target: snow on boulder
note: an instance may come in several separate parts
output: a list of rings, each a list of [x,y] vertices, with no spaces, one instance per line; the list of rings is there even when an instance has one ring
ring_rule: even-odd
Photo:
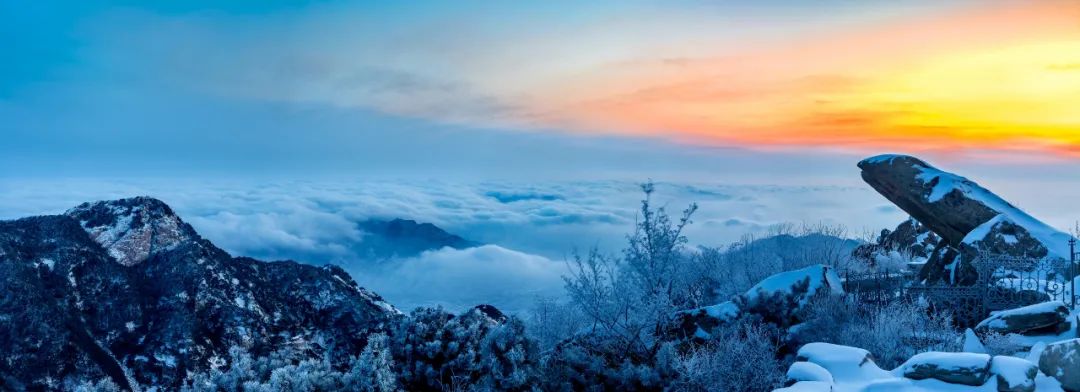
[[[1043,373],[1056,379],[1060,382],[1063,389],[1070,392],[1080,392],[1080,339],[1069,340],[1048,344],[1041,354],[1039,360],[1039,368]]]
[[[997,390],[1001,392],[1031,392],[1035,391],[1036,385],[1036,378],[1038,374],[1038,367],[1033,363],[1024,359],[1008,356],[999,355],[992,358],[990,369],[990,373],[996,377],[997,385]]]
[[[965,331],[963,343],[963,350],[964,352],[985,354],[989,352],[972,329],[968,328]]]
[[[740,313],[740,308],[731,301],[727,301],[719,304],[680,312],[675,316],[675,322],[677,334],[686,337],[692,337],[700,339],[706,339],[711,336],[711,332],[717,327],[730,322],[739,317]]]
[[[801,269],[784,272],[773,275],[763,280],[735,299],[736,303],[743,312],[759,315],[766,320],[785,327],[798,323],[797,314],[808,302],[814,295],[825,294],[840,295],[844,293],[840,279],[832,268],[822,265],[815,265]]]
[[[744,294],[736,296],[733,300],[710,306],[683,311],[676,314],[673,333],[688,337],[708,338],[712,330],[719,326],[730,322],[745,314],[755,314],[782,327],[790,327],[798,323],[797,314],[813,296],[820,294],[830,294],[839,295],[844,293],[840,279],[832,268],[824,265],[816,265],[801,269],[779,273],[764,279],[750,289]]]
[[[818,342],[804,345],[797,352],[796,361],[813,363],[828,371],[835,383],[854,382],[861,382],[892,377],[891,373],[887,372],[876,365],[869,351],[859,348]]]
[[[764,299],[777,296],[792,297],[801,307],[814,295],[820,292],[827,292],[839,295],[844,293],[840,278],[832,268],[824,265],[815,265],[801,269],[783,272],[773,275],[761,281],[746,292],[744,296],[748,305],[753,305]]]
[[[797,382],[808,381],[815,381],[828,383],[832,384],[833,380],[832,375],[826,369],[815,363],[809,362],[794,362],[789,368],[786,374],[786,385],[791,385]]]
[[[1014,333],[1020,334],[1037,333],[1059,333],[1068,328],[1067,318],[1069,314],[1069,308],[1061,301],[1050,301],[1013,309],[997,312],[977,325],[975,329],[981,333],[988,332],[995,332],[1003,334]]]
[[[953,264],[958,254],[950,249],[960,250],[961,262],[970,261],[980,251],[984,251],[1046,259],[1069,259],[1068,240],[1072,237],[1045,224],[974,182],[958,175],[940,170],[915,157],[899,155],[884,155],[865,159],[859,163],[863,179],[878,192],[942,238],[920,273],[920,278],[933,283],[940,279],[956,284],[970,284],[976,276],[974,270],[964,262],[960,265]]]
[[[774,390],[773,392],[833,392],[837,391],[831,383],[818,381],[802,381],[787,387]]]
[[[903,264],[910,268],[914,266],[921,267],[929,257],[932,251],[941,239],[926,226],[911,218],[910,218],[900,223],[894,230],[883,229],[875,242],[860,245],[852,251],[852,257],[869,265],[884,269],[895,269]]]
[[[115,259],[122,265],[131,266],[141,263],[155,254],[175,248],[181,244],[199,238],[194,230],[180,219],[165,202],[149,197],[137,197],[125,199],[84,203],[69,210],[65,214],[79,222],[83,229]]]
[[[913,356],[897,369],[904,377],[915,380],[934,379],[948,383],[975,386],[983,385],[988,380],[991,358],[988,354],[966,353],[927,352]]]

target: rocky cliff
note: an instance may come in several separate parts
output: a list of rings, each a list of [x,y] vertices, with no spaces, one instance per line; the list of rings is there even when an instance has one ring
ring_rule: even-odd
[[[0,221],[0,329],[0,351],[6,354],[0,365],[0,389],[54,390],[62,388],[64,380],[108,377],[125,389],[137,384],[176,387],[189,372],[201,371],[227,358],[229,349],[237,346],[257,355],[289,347],[341,358],[361,352],[370,333],[379,330],[400,313],[374,293],[358,286],[342,269],[331,266],[318,267],[289,261],[267,262],[230,255],[201,237],[160,200],[143,197],[83,204],[62,215]]]

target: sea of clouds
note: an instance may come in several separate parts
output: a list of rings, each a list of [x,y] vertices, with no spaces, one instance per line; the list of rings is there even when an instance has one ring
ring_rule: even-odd
[[[485,302],[513,311],[525,310],[537,296],[554,297],[561,296],[567,258],[595,247],[604,252],[618,253],[635,224],[643,195],[639,183],[628,181],[572,181],[548,183],[408,181],[293,181],[270,182],[209,180],[141,180],[109,181],[80,179],[76,180],[6,180],[0,193],[0,219],[59,213],[81,202],[144,195],[157,197],[169,204],[202,235],[231,253],[269,260],[292,259],[316,264],[329,263],[344,265],[362,285],[371,288],[405,310],[421,305],[441,305],[454,310]],[[801,186],[658,183],[652,204],[677,214],[692,202],[701,206],[686,233],[692,245],[724,246],[747,234],[762,234],[779,222],[846,225],[851,236],[895,225],[906,216],[866,186]],[[352,253],[364,235],[355,222],[373,218],[403,218],[432,223],[447,231],[486,245],[464,250],[446,249],[430,251],[417,257],[371,266]]]

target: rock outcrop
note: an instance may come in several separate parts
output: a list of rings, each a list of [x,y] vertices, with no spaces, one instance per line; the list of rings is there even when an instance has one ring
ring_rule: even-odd
[[[883,155],[862,160],[858,165],[862,170],[862,178],[881,194],[941,238],[934,248],[919,275],[920,279],[929,283],[941,281],[962,285],[973,283],[978,275],[970,263],[981,251],[1040,259],[1069,259],[1068,242],[1071,236],[1046,225],[972,181],[960,176],[940,170],[915,157],[899,155]]]
[[[400,313],[376,294],[358,286],[345,271],[333,266],[318,267],[289,261],[263,262],[248,258],[233,257],[202,238],[160,201],[144,197],[80,205],[63,215],[0,221],[0,328],[0,352],[5,353],[5,361],[0,361],[0,389],[62,389],[62,380],[111,378],[123,388],[137,383],[175,389],[188,372],[204,371],[214,362],[229,357],[229,348],[240,347],[258,356],[287,347],[298,353],[316,353],[343,360],[362,351],[369,334]]]
[[[817,295],[842,295],[844,291],[840,278],[832,268],[824,265],[816,265],[801,269],[775,274],[763,280],[744,293],[737,296],[732,300],[715,305],[685,311],[675,315],[676,335],[688,337],[707,338],[713,329],[745,316],[753,316],[785,328],[799,323],[798,315],[811,298]]]
[[[853,258],[862,262],[871,267],[888,269],[902,267],[894,264],[905,263],[907,268],[916,267],[921,268],[927,261],[931,253],[940,241],[939,237],[926,226],[913,219],[909,219],[902,222],[893,230],[883,229],[875,242],[862,244],[852,251]]]
[[[1039,369],[1047,375],[1055,378],[1060,382],[1063,389],[1069,392],[1080,392],[1080,339],[1074,339],[1054,343],[1047,345],[1043,351],[1039,359]]]
[[[981,353],[927,352],[917,354],[892,371],[883,370],[876,365],[871,354],[867,351],[859,348],[823,343],[809,343],[800,348],[795,361],[789,369],[787,388],[777,389],[778,392],[825,391],[841,391],[856,390],[863,391],[988,390],[993,384],[999,392],[1035,392],[1037,385],[1037,379],[1042,376],[1035,364],[1025,359],[1007,356],[992,356]],[[1053,369],[1061,369],[1055,364]]]
[[[986,354],[965,353],[926,352],[918,354],[912,357],[900,367],[903,376],[912,380],[935,379],[948,383],[975,386],[980,386],[986,382],[990,374],[991,356]]]
[[[998,312],[978,324],[975,329],[980,333],[993,332],[1001,334],[1044,334],[1048,333],[1055,334],[1068,330],[1071,325],[1068,321],[1069,309],[1062,301],[1051,301]]]
[[[990,372],[996,379],[998,392],[1034,392],[1036,389],[1036,380],[1039,370],[1037,365],[1025,359],[1001,355],[993,357],[991,363]]]

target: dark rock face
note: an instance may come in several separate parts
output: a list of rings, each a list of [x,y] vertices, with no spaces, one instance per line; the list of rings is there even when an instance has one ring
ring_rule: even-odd
[[[967,197],[961,191],[950,191],[943,195],[932,194],[943,179],[929,174],[939,171],[923,161],[909,156],[882,156],[861,161],[858,165],[862,170],[862,178],[877,191],[910,215],[946,240],[950,244],[959,245],[967,234],[977,227],[1000,214],[982,202]],[[967,185],[977,187],[977,184],[961,178]]]
[[[342,269],[332,266],[318,267],[287,261],[267,263],[247,258],[235,258],[203,239],[161,202],[147,197],[83,204],[64,215],[39,217],[0,222],[0,292],[0,352],[8,353],[8,361],[0,362],[0,384],[28,388],[56,389],[62,380],[109,377],[122,386],[129,381],[175,389],[189,371],[202,371],[216,359],[227,358],[230,347],[242,347],[254,353],[264,353],[286,346],[300,346],[341,359],[361,351],[369,334],[400,313],[377,295],[358,286]]]
[[[1080,392],[1080,339],[1074,339],[1053,343],[1048,345],[1039,358],[1039,369],[1045,374],[1055,378],[1060,382],[1063,389],[1070,392]]]
[[[983,332],[995,332],[1003,334],[1015,333],[1022,334],[1060,333],[1069,328],[1068,318],[1069,310],[1065,304],[1059,301],[1051,301],[1000,312],[980,322],[976,327],[976,331]]]
[[[411,257],[416,256],[425,251],[436,250],[447,247],[461,249],[479,246],[480,244],[450,233],[430,223],[419,223],[413,220],[395,219],[391,220],[369,220],[358,223],[358,227],[366,233],[359,245],[358,253],[372,259],[388,259],[396,257]]]
[[[852,257],[871,266],[877,265],[880,259],[890,257],[892,253],[915,260],[927,260],[941,239],[926,226],[913,219],[909,219],[902,222],[893,230],[884,229],[878,237],[875,243],[862,244],[852,251]]]
[[[962,353],[929,352],[915,355],[901,366],[904,377],[915,380],[920,380],[932,378],[948,383],[975,386],[980,386],[984,384],[990,375],[991,356],[986,354]]]
[[[970,263],[981,252],[987,252],[1040,259],[1052,258],[1069,259],[1067,243],[1071,237],[1042,223],[974,182],[963,177],[940,170],[915,157],[898,155],[883,155],[862,160],[858,165],[862,170],[862,178],[872,187],[941,238],[929,255],[928,261],[920,271],[919,277],[928,284],[942,281],[960,285],[972,284],[978,277]]]

